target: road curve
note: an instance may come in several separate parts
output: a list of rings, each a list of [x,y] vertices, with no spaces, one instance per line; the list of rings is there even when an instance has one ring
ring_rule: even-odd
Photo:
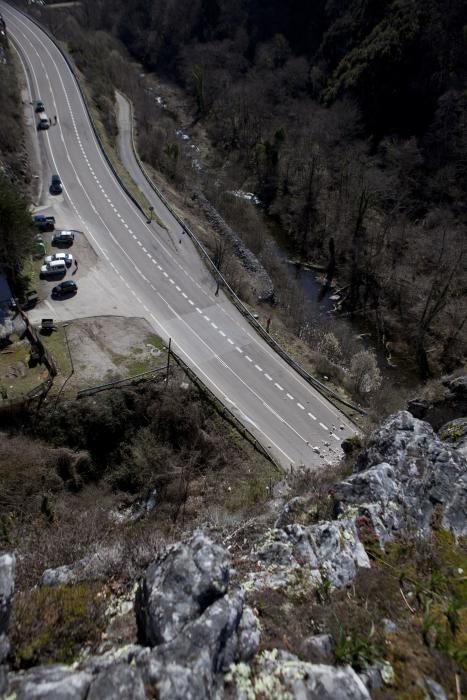
[[[109,284],[124,285],[134,304],[135,315],[143,316],[167,342],[170,337],[175,351],[285,468],[293,465],[322,466],[340,457],[342,439],[355,433],[355,429],[338,410],[310,386],[261,339],[223,293],[214,294],[215,284],[187,236],[180,233],[179,225],[151,191],[150,199],[169,232],[155,223],[148,225],[145,218],[120,186],[102,153],[94,133],[76,81],[63,55],[47,35],[26,17],[0,0],[0,9],[6,22],[7,31],[21,55],[28,72],[33,99],[44,99],[50,116],[58,115],[58,124],[38,136],[47,155],[50,171],[59,173],[64,187],[63,204],[80,222],[97,253],[107,264]]]

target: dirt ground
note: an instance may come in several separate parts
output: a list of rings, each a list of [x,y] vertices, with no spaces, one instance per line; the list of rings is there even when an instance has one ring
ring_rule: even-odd
[[[85,385],[90,386],[128,377],[166,364],[166,355],[161,339],[153,333],[151,327],[144,319],[110,316],[76,320],[69,323],[67,327],[67,336],[74,367],[74,374],[70,382],[71,387],[81,388]]]

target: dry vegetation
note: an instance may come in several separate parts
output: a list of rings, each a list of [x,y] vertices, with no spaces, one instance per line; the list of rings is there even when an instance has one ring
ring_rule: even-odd
[[[70,563],[102,547],[106,548],[109,560],[98,576],[110,576],[114,565],[125,580],[130,580],[153,554],[149,543],[159,536],[166,537],[202,522],[235,522],[236,518],[265,501],[277,474],[272,465],[253,450],[192,387],[179,388],[184,376],[180,375],[167,385],[154,382],[97,395],[93,398],[58,403],[34,413],[16,411],[2,414],[4,432],[0,448],[0,535],[3,546],[17,548],[20,554],[18,586],[35,584],[45,568]],[[155,490],[157,506],[146,521],[120,524],[109,515],[110,511],[119,512],[142,500]],[[122,555],[127,564],[127,573],[120,565]]]

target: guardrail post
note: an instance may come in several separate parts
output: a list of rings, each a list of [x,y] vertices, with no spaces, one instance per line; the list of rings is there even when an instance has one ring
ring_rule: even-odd
[[[169,378],[170,365],[171,347],[171,338],[169,338],[168,352],[167,357],[166,379],[166,386],[168,386]]]

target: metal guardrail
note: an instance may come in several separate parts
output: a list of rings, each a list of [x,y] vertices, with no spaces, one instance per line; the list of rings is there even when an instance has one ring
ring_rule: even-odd
[[[366,411],[346,401],[319,381],[298,364],[265,330],[239,298],[218,269],[202,244],[196,236],[186,224],[178,215],[160,190],[150,177],[140,159],[135,146],[133,131],[133,105],[129,100],[131,111],[131,136],[132,148],[137,162],[148,184],[161,200],[197,248],[208,267],[227,293],[236,307],[265,341],[306,381],[329,400],[332,399],[362,415],[367,415]],[[15,8],[43,30],[62,55],[72,74],[83,100],[87,115],[96,139],[107,162],[112,172],[127,195],[145,217],[146,213],[128,189],[120,177],[106,151],[93,120],[89,107],[86,95],[81,86],[72,63],[58,42],[48,29],[42,26],[37,19],[19,9]]]
[[[183,360],[171,350],[171,355],[180,368],[187,374],[190,379],[198,388],[202,392],[204,396],[213,406],[218,413],[226,420],[264,457],[272,464],[279,474],[283,475],[284,471],[274,458],[255,437],[233,413],[230,409],[226,407]]]
[[[332,398],[348,408],[363,415],[367,415],[366,411],[346,401],[309,373],[291,357],[263,327],[243,303],[216,266],[209,254],[197,237],[174,210],[159,188],[152,180],[138,154],[135,143],[134,132],[133,106],[131,101],[125,96],[130,105],[131,125],[131,143],[136,162],[149,185],[164,204],[190,238],[215,277],[221,283],[223,288],[228,294],[235,306],[255,329],[262,338],[306,381],[327,398]]]

